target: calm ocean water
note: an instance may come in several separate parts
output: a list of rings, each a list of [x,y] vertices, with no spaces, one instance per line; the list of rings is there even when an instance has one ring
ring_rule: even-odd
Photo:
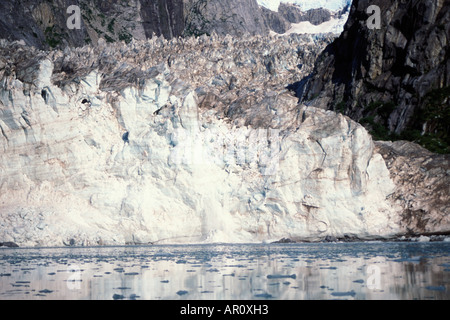
[[[354,243],[327,243],[307,244],[187,245],[61,248],[0,248],[0,299],[89,299],[93,300],[130,299],[248,300],[255,299],[261,300],[332,299],[426,299],[438,300],[450,299],[450,242],[385,242],[381,243],[360,242]]]

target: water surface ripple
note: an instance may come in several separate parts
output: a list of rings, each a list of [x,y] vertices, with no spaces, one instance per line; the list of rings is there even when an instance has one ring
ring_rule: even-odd
[[[0,248],[0,299],[89,299],[93,300],[118,299],[186,299],[194,300],[211,299],[249,300],[276,299],[290,300],[299,299],[450,299],[450,242],[415,243],[411,242],[363,242],[359,243],[253,244],[175,245],[65,248]]]

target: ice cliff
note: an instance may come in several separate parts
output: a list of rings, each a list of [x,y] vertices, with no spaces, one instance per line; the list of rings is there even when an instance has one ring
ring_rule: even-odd
[[[1,42],[0,133],[0,239],[22,245],[84,245],[137,243],[258,242],[289,238],[295,240],[320,240],[327,236],[371,238],[396,235],[402,231],[398,211],[388,200],[395,187],[382,156],[376,152],[370,136],[363,127],[342,115],[300,105],[291,93],[278,87],[280,83],[301,75],[297,65],[314,58],[330,40],[298,35],[279,39],[258,37],[242,40],[224,37],[133,42],[129,45],[102,43],[98,46],[47,52],[16,43]],[[167,57],[167,51],[180,54]],[[305,66],[305,75],[312,70]],[[200,58],[195,52],[205,53]]]

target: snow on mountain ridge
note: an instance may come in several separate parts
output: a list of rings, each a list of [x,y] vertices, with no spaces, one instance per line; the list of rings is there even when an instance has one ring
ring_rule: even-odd
[[[339,19],[334,18],[317,26],[312,24],[308,21],[304,21],[296,24],[292,24],[291,28],[284,34],[288,34],[297,33],[300,34],[308,34],[329,33],[338,34],[342,33],[345,24],[348,18],[348,12]]]
[[[276,22],[272,30],[280,34],[289,34],[294,33],[305,34],[332,33],[338,35],[342,32],[349,16],[348,6],[351,4],[351,0],[319,0],[313,2],[309,0],[258,0],[261,7],[265,9],[263,11],[272,13],[267,13],[268,17],[277,16],[272,22],[278,20],[286,22],[290,26],[286,30],[281,32]]]
[[[350,4],[351,4],[352,0],[257,0],[258,4],[273,11],[277,12],[279,6],[281,2],[286,3],[290,3],[295,4],[301,7],[305,11],[311,9],[320,8],[324,8],[328,9],[332,11],[336,11],[341,9]]]

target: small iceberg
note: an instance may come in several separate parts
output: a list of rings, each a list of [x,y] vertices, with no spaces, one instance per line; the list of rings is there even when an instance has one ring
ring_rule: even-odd
[[[426,286],[425,289],[433,291],[446,291],[446,287],[444,286]]]
[[[254,295],[254,297],[258,298],[269,299],[274,297],[271,294],[267,293],[260,293],[262,294],[258,294]]]
[[[188,291],[182,290],[178,290],[180,291],[176,292],[177,295],[182,296],[188,294]]]
[[[267,275],[267,278],[270,279],[280,279],[287,278],[296,279],[296,275],[295,274],[289,275],[280,275],[274,274],[276,275]]]
[[[345,292],[332,292],[331,295],[334,296],[340,296],[338,297],[346,296],[350,296],[354,297],[356,294],[352,289],[351,291]]]

